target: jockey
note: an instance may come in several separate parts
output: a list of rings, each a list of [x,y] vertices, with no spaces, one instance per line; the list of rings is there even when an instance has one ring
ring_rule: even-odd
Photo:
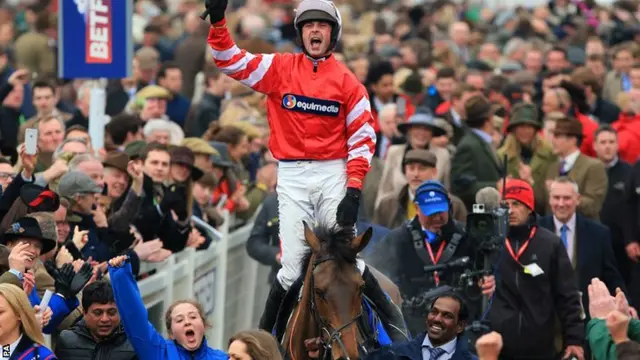
[[[340,13],[333,3],[325,0],[303,0],[298,6],[294,22],[304,54],[252,54],[236,46],[229,33],[224,16],[228,0],[206,0],[207,11],[211,24],[208,40],[215,63],[220,71],[243,84],[267,95],[268,120],[271,131],[269,147],[275,158],[279,160],[277,193],[279,205],[281,252],[281,268],[270,292],[259,327],[272,332],[278,311],[287,289],[300,275],[300,261],[306,249],[303,227],[303,219],[310,223],[314,220],[325,225],[355,226],[363,180],[370,167],[370,162],[374,152],[376,139],[367,91],[350,70],[331,54],[341,36],[342,24]],[[401,311],[388,298],[360,258],[357,263],[365,282],[364,294],[371,299],[384,321],[388,322],[391,340],[406,340],[404,322]]]

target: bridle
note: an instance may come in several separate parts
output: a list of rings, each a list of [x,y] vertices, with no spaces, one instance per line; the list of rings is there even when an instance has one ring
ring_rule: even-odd
[[[357,315],[345,324],[335,329],[327,322],[320,317],[315,300],[315,294],[312,292],[311,299],[311,311],[319,327],[321,333],[322,345],[324,349],[324,353],[322,357],[323,360],[329,359],[330,351],[334,342],[337,343],[344,355],[346,360],[351,360],[348,355],[346,347],[342,340],[342,331],[352,325],[362,317],[364,311],[361,305],[359,314]],[[318,256],[313,263],[312,272],[319,265],[327,261],[337,260],[333,255],[325,255],[323,256]],[[311,279],[311,291],[314,291],[314,279],[312,274]],[[326,341],[324,338],[325,334],[329,337]]]

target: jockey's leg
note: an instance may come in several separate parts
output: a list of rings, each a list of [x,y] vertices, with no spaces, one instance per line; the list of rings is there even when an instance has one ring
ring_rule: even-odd
[[[336,218],[337,208],[346,193],[346,167],[345,162],[332,162],[333,166],[326,166],[322,168],[324,175],[318,173],[317,176],[325,179],[320,184],[320,188],[316,191],[310,193],[311,200],[316,210],[315,214],[318,221],[331,226],[336,225]],[[364,294],[373,302],[378,312],[392,341],[404,341],[408,340],[406,325],[400,308],[394,304],[381,287],[362,259],[357,259],[357,267],[363,275],[363,279],[365,282]]]
[[[314,180],[310,172],[311,163],[302,161],[297,162],[280,162],[278,168],[278,180],[277,189],[279,220],[279,227],[281,247],[281,268],[278,273],[268,296],[262,316],[260,320],[259,328],[269,332],[273,330],[281,304],[288,289],[300,275],[300,261],[306,249],[303,224],[303,219],[310,223],[313,218],[313,208],[309,198],[309,190]]]

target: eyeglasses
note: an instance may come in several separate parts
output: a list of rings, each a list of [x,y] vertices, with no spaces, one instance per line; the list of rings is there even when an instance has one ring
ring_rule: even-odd
[[[4,179],[9,178],[13,180],[14,179],[16,175],[12,173],[2,172],[0,172],[0,179]]]

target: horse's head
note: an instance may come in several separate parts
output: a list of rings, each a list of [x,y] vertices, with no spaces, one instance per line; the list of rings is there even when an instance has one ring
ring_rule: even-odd
[[[357,321],[362,315],[362,294],[364,287],[364,281],[356,265],[356,255],[367,246],[373,230],[369,229],[363,234],[354,238],[352,231],[348,229],[318,229],[315,234],[305,222],[304,227],[306,240],[312,250],[311,262],[312,272],[311,280],[312,290],[311,300],[312,310],[320,328],[322,338],[326,346],[330,347],[333,359],[358,359]]]

